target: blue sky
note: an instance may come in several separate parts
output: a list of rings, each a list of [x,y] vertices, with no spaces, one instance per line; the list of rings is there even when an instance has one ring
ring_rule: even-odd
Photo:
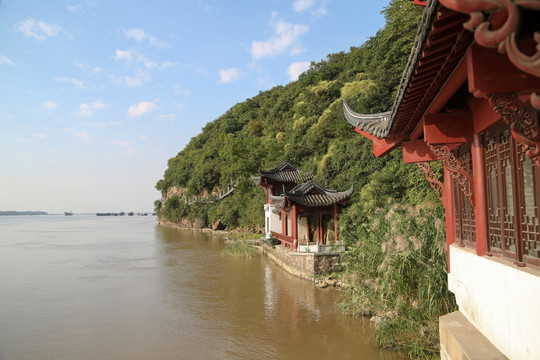
[[[155,200],[161,197],[153,186],[163,175],[169,158],[174,157],[205,124],[216,119],[235,104],[273,87],[291,82],[314,61],[319,61],[328,55],[360,45],[384,25],[383,9],[389,1],[317,0],[259,0],[255,1],[215,0],[142,1],[106,0],[67,1],[61,0],[0,0],[0,210],[40,210],[57,214],[69,209],[75,212],[151,211]]]

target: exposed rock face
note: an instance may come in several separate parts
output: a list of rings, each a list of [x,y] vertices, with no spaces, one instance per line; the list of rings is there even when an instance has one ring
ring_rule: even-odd
[[[173,186],[172,186],[167,189],[167,191],[164,201],[175,195],[181,198],[185,195],[184,194],[187,190],[188,189],[179,187]]]
[[[212,230],[225,230],[226,226],[223,224],[222,224],[221,220],[216,220],[211,226]]]
[[[157,221],[159,225],[161,225],[180,228],[181,229],[197,229],[199,230],[203,228],[202,223],[199,219],[195,219],[193,222],[189,222],[189,218],[183,218],[182,220],[177,223],[172,222],[162,219],[158,219]]]

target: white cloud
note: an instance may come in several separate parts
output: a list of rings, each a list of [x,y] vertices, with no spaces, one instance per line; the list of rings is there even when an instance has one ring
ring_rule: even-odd
[[[304,12],[308,9],[314,5],[315,1],[313,0],[296,0],[298,1],[294,1],[293,6],[294,10],[297,12],[303,13]]]
[[[176,120],[176,115],[171,113],[167,114],[162,114],[157,117],[161,120],[165,120],[171,122],[177,121]]]
[[[288,51],[292,55],[302,52],[301,37],[309,31],[309,26],[305,25],[288,23],[277,18],[277,13],[272,13],[270,24],[274,29],[274,35],[267,40],[263,41],[252,41],[251,52],[253,57],[257,59],[267,57],[271,57],[282,54]]]
[[[86,123],[89,125],[93,127],[100,128],[110,127],[117,126],[121,126],[122,124],[121,122],[115,121],[109,121],[111,122],[93,123]]]
[[[0,54],[0,65],[6,64],[9,65],[14,65],[14,63],[6,56]]]
[[[31,143],[32,141],[28,139],[21,137],[17,137],[16,140],[22,143]]]
[[[90,140],[90,136],[88,132],[74,129],[62,129],[62,131],[66,134],[80,139],[85,142],[91,141]]]
[[[291,81],[296,81],[301,73],[302,73],[309,69],[311,62],[307,61],[308,62],[294,62],[289,66],[287,70],[287,74],[289,75]]]
[[[134,50],[121,50],[117,49],[115,52],[114,59],[117,60],[124,60],[129,62],[132,60],[134,52]]]
[[[299,13],[303,13],[309,10],[312,15],[318,17],[326,15],[327,11],[326,4],[328,0],[320,0],[318,7],[315,0],[296,0],[293,4],[294,10]]]
[[[127,114],[127,116],[132,118],[139,117],[145,114],[151,112],[156,111],[160,108],[155,103],[144,101],[141,102],[137,104],[132,104],[129,108]]]
[[[41,139],[47,137],[43,134],[39,133],[34,133],[30,135],[32,136],[32,137]]]
[[[93,73],[100,73],[104,70],[100,67],[93,67],[86,65],[83,64],[76,61],[73,61],[73,64],[78,68],[84,71],[87,71]]]
[[[24,36],[34,38],[40,41],[44,40],[48,37],[56,36],[61,29],[58,25],[52,24],[48,24],[41,21],[37,21],[31,17],[29,18],[17,24],[16,23],[17,30],[23,34]]]
[[[220,82],[223,83],[228,83],[239,79],[240,75],[237,69],[233,68],[228,68],[230,69],[221,69],[220,72]]]
[[[105,108],[105,104],[101,101],[96,101],[89,104],[83,103],[79,105],[79,117],[89,117],[94,114],[95,110],[103,109]]]
[[[139,28],[134,28],[127,30],[123,30],[125,37],[129,39],[131,38],[135,40],[135,41],[139,43],[143,41],[147,36],[144,30],[143,30]]]
[[[151,70],[152,69],[158,68],[160,66],[155,61],[146,57],[142,54],[138,54],[137,57],[137,61],[143,63],[146,68]]]
[[[188,97],[192,94],[187,90],[183,89],[181,85],[175,84],[174,89],[174,95]]]
[[[127,147],[131,145],[131,143],[127,141],[117,140],[112,140],[109,142],[113,145],[121,147]]]
[[[180,65],[178,62],[162,62],[160,68],[163,70],[171,68],[174,68]]]
[[[59,104],[53,101],[45,101],[42,105],[41,109],[44,110],[52,110],[56,109],[59,105]]]
[[[146,40],[152,46],[162,49],[169,48],[169,44],[153,36],[146,33],[143,29],[137,28],[133,28],[127,30],[123,29],[124,36],[129,39],[134,39],[138,44]]]
[[[83,12],[82,5],[80,4],[76,4],[78,5],[68,5],[67,8],[70,13],[74,13]]]
[[[130,63],[134,61],[141,63],[149,70],[158,69],[163,70],[176,67],[180,64],[176,62],[163,62],[159,65],[155,60],[149,58],[133,49],[128,50],[124,50],[116,49],[113,57],[115,60],[122,61],[122,60]]]
[[[123,80],[125,84],[131,87],[137,87],[141,85],[146,82],[150,81],[152,77],[151,76],[148,72],[145,72],[139,69],[135,75],[135,76],[131,77],[127,76],[124,77]]]
[[[84,81],[73,78],[65,77],[58,77],[54,80],[61,82],[66,82],[70,83],[77,88],[82,89],[86,88],[85,87]]]

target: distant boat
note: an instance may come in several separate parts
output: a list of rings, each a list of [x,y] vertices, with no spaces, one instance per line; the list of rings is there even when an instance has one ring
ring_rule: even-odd
[[[96,213],[97,216],[111,216],[114,214],[110,213]]]
[[[128,216],[134,216],[134,212],[130,212],[129,211]]]
[[[63,213],[65,214],[63,215],[68,216],[73,216],[73,212],[71,211],[67,211]]]

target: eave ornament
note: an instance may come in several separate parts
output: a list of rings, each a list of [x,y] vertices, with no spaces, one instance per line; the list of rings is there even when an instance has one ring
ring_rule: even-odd
[[[527,156],[532,159],[537,166],[540,166],[540,129],[536,123],[531,113],[527,111],[525,104],[516,96],[511,94],[494,94],[489,97],[489,101],[495,111],[500,114],[505,122],[510,125],[511,132],[514,139],[523,145]]]
[[[430,185],[436,193],[438,199],[442,202],[443,200],[443,186],[441,182],[439,180],[437,175],[431,168],[428,162],[419,162],[421,163],[417,163],[418,168],[423,172],[426,179],[429,183]]]
[[[452,174],[452,178],[456,179],[459,185],[462,192],[469,200],[471,207],[475,209],[475,203],[474,199],[473,186],[472,178],[468,172],[463,169],[460,162],[449,149],[447,145],[430,145],[431,151],[441,160],[442,160],[445,166]]]
[[[522,51],[518,44],[519,29],[523,26],[522,21],[521,10],[531,10],[540,11],[540,0],[438,0],[441,4],[448,8],[459,12],[468,14],[470,18],[464,25],[465,28],[474,32],[475,39],[478,44],[485,47],[497,47],[500,53],[506,53],[510,61],[519,69],[527,73],[540,78],[540,33],[535,32],[533,38],[536,45],[534,54],[529,56]],[[503,25],[494,30],[491,30],[492,26],[488,19],[489,13],[502,10],[500,9],[506,9],[507,15]],[[532,92],[530,101],[532,106],[537,109],[540,109],[540,95]]]

